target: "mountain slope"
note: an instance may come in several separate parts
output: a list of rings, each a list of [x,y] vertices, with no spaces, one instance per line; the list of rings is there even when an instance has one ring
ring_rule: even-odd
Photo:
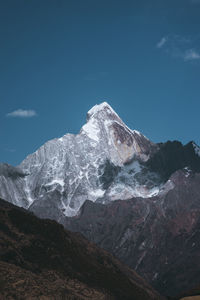
[[[174,186],[168,192],[148,199],[136,198],[130,200],[116,201],[106,205],[93,203],[89,201],[85,202],[79,215],[73,218],[68,218],[64,220],[65,227],[71,230],[81,232],[90,240],[94,242],[101,247],[109,251],[137,272],[162,294],[168,296],[176,296],[185,290],[189,290],[199,283],[200,271],[200,258],[199,254],[200,240],[200,175],[184,169],[176,172],[170,177],[168,184]]]
[[[0,199],[0,299],[28,299],[28,297],[34,297],[31,299],[40,299],[44,296],[48,299],[135,299],[145,300],[162,299],[144,280],[105,251],[98,248],[93,244],[90,243],[80,235],[64,230],[63,226],[58,224],[54,221],[39,219],[32,214],[22,209],[16,207]]]

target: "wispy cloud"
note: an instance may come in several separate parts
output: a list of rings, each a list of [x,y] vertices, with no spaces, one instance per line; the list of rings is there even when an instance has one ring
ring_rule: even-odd
[[[36,116],[37,114],[35,110],[28,110],[18,109],[14,111],[7,114],[6,116],[9,117],[15,117],[24,118],[28,118]]]
[[[196,50],[198,49],[199,41],[199,36],[192,37],[194,38],[177,35],[168,35],[167,37],[163,37],[157,44],[156,47],[160,49],[172,57],[181,59],[186,62],[200,60],[200,51]]]
[[[199,60],[200,58],[200,53],[199,53],[194,49],[190,49],[186,51],[183,57],[185,61]]]
[[[158,42],[156,46],[157,48],[161,48],[165,45],[167,41],[167,37],[162,37],[160,41]]]

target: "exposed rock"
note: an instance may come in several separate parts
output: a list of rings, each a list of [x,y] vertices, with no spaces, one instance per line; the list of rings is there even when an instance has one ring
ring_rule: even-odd
[[[184,147],[181,142],[175,141],[169,141],[165,143],[159,144],[160,147],[158,151],[150,158],[146,164],[153,171],[160,174],[164,181],[168,180],[171,175],[176,171],[182,169],[186,167],[196,172],[200,172],[200,157],[197,152],[198,146],[194,144],[194,142],[187,143]]]
[[[186,170],[179,170],[171,176],[169,181],[173,184],[174,188],[163,194],[148,199],[136,198],[130,200],[116,201],[106,205],[99,204],[86,201],[83,206],[79,216],[62,220],[66,228],[83,233],[88,239],[94,242],[101,247],[111,252],[122,261],[135,270],[151,284],[162,294],[168,296],[175,296],[186,290],[190,289],[199,283],[200,271],[200,258],[199,254],[200,240],[200,174],[195,174]]]
[[[17,167],[14,167],[8,164],[0,164],[0,193],[1,197],[6,199],[16,205],[25,207],[26,209],[29,205],[29,202],[27,198],[27,194],[24,183],[25,179],[28,174]]]

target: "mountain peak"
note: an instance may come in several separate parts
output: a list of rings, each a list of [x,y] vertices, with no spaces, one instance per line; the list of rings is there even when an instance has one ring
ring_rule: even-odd
[[[125,125],[117,114],[107,102],[103,102],[99,104],[97,104],[90,109],[87,114],[87,123],[82,127],[81,132],[82,133],[86,134],[89,138],[97,142],[101,141],[100,140],[100,137],[102,133],[103,132],[108,134],[109,130],[109,127],[114,121],[126,127],[126,125]]]
[[[85,125],[81,128],[80,134],[89,138],[92,142],[95,147],[100,147],[103,152],[106,148],[110,161],[116,165],[122,165],[132,160],[136,156],[142,158],[140,159],[145,160],[149,157],[150,149],[155,146],[145,137],[139,132],[131,129],[124,123],[118,115],[107,102],[103,102],[103,103],[96,105],[89,110],[87,114],[87,121]],[[104,143],[103,149],[101,148]]]
[[[102,103],[94,105],[88,112],[88,115],[91,116],[99,112],[100,111],[105,110],[109,110],[115,113],[111,106],[106,102],[102,102]]]
[[[95,118],[102,117],[108,119],[118,119],[118,121],[121,121],[120,117],[117,114],[110,105],[106,102],[101,102],[103,103],[97,104],[90,109],[87,114],[87,121],[91,119],[91,118]]]

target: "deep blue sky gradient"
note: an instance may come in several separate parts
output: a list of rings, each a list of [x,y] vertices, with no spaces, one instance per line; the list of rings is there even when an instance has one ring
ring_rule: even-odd
[[[143,0],[137,1],[93,0],[0,0],[0,141],[0,161],[16,165],[45,142],[50,139],[61,136],[68,132],[77,134],[85,121],[87,111],[95,104],[107,101],[130,128],[139,130],[154,142],[178,139],[184,143],[194,139],[200,145],[200,58],[200,0]],[[7,114],[18,109],[37,111],[37,116],[30,118],[7,117]],[[197,56],[187,60],[185,55],[193,51]],[[163,37],[167,41],[159,48],[158,44]]]

